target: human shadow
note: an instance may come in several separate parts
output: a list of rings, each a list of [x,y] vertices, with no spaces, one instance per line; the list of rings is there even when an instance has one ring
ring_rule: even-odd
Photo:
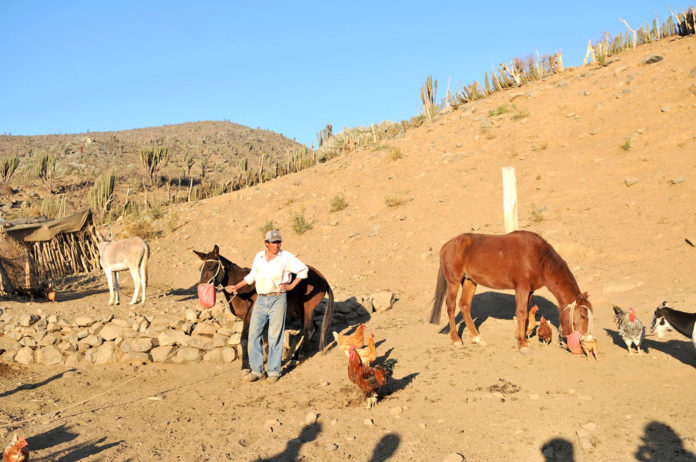
[[[375,447],[369,462],[381,462],[389,459],[396,451],[400,443],[401,437],[395,433],[390,433],[383,436]]]
[[[103,444],[107,439],[106,437],[92,439],[83,443],[74,444],[66,448],[57,450],[49,454],[37,457],[34,451],[39,451],[74,441],[80,435],[64,425],[61,425],[48,431],[32,437],[27,438],[28,448],[33,452],[31,460],[37,462],[41,461],[46,462],[73,462],[81,460],[100,453],[105,450],[121,444],[123,440]]]
[[[652,421],[646,425],[643,436],[641,436],[641,444],[634,454],[636,460],[648,462],[657,461],[688,462],[696,462],[696,455],[684,448],[683,441],[670,426],[660,422]]]
[[[692,342],[673,339],[662,341],[654,339],[646,339],[644,342],[651,348],[671,356],[686,365],[696,367],[696,351],[693,346]]]
[[[603,328],[607,334],[611,339],[614,344],[620,347],[625,350],[629,350],[625,342],[618,331],[606,328]],[[643,339],[640,346],[643,351],[648,353],[652,344],[649,340]],[[633,345],[632,349],[635,354],[636,349]]]
[[[322,429],[321,424],[317,422],[303,426],[297,438],[292,439],[286,443],[286,448],[281,452],[266,459],[256,459],[261,462],[290,462],[298,460],[299,451],[303,444],[310,442],[315,440]]]
[[[47,384],[55,380],[62,378],[65,373],[68,372],[75,371],[75,369],[69,369],[65,371],[52,376],[45,379],[40,382],[32,383],[24,383],[11,390],[0,393],[0,398],[8,396],[23,390],[35,389],[42,386]]]
[[[541,450],[543,457],[546,462],[574,462],[575,458],[573,444],[568,440],[561,438],[553,438],[542,445]]]
[[[474,296],[472,300],[471,315],[477,330],[490,318],[506,320],[514,320],[516,309],[515,295],[489,291]],[[530,302],[530,308],[536,304],[539,308],[537,314],[539,318],[543,315],[551,324],[558,328],[559,324],[559,310],[556,304],[541,296],[533,295]],[[458,326],[458,333],[461,338],[467,325],[463,322],[463,317],[457,305],[456,310],[455,322]],[[449,325],[446,324],[439,332],[441,334],[449,334]],[[446,308],[444,305],[442,318],[447,319]]]

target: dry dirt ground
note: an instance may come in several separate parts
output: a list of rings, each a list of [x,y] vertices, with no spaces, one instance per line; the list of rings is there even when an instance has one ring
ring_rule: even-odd
[[[376,408],[365,410],[359,392],[347,381],[345,356],[334,348],[288,369],[276,384],[242,382],[238,362],[228,365],[119,364],[81,367],[5,366],[0,370],[0,435],[6,441],[15,430],[28,438],[33,460],[91,461],[158,460],[442,460],[457,453],[469,461],[536,460],[617,461],[696,460],[696,394],[696,351],[688,339],[676,333],[665,339],[647,336],[645,356],[629,356],[616,331],[611,305],[632,306],[646,325],[663,299],[682,311],[696,311],[696,250],[684,242],[696,239],[696,37],[666,40],[620,54],[606,68],[584,67],[478,101],[388,143],[381,149],[354,152],[317,167],[257,187],[179,208],[179,229],[152,243],[151,280],[146,304],[113,308],[115,314],[177,312],[196,306],[197,259],[191,250],[209,250],[217,243],[226,257],[246,266],[263,244],[259,229],[271,218],[285,236],[284,247],[326,274],[339,302],[389,289],[399,297],[391,311],[367,315],[368,332],[375,332],[379,358],[398,358],[394,379]],[[463,348],[452,348],[446,335],[444,315],[439,327],[428,323],[441,244],[461,232],[503,233],[501,168],[505,166],[516,167],[521,228],[540,233],[562,255],[595,307],[594,331],[599,340],[598,362],[562,350],[556,340],[548,347],[533,341],[530,355],[521,355],[514,346],[513,293],[478,289],[472,310],[487,346],[472,345],[465,332]],[[64,315],[109,313],[105,277],[96,274],[64,284],[57,304],[4,299],[0,305],[9,312],[54,312]],[[534,295],[541,312],[557,324],[557,301],[544,288]],[[304,212],[314,228],[299,236],[291,230],[291,214]],[[349,205],[344,211],[329,214],[330,200],[341,193]],[[123,275],[125,300],[133,287],[128,275]],[[654,64],[640,64],[651,54],[665,58]],[[403,204],[388,208],[386,199],[395,199]]]

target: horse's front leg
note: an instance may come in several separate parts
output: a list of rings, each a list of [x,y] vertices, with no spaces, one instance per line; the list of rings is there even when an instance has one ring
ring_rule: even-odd
[[[463,317],[463,319],[470,333],[471,342],[484,346],[487,344],[481,337],[471,317],[471,310],[473,297],[477,287],[475,283],[469,279],[466,279],[462,285],[462,293],[460,298],[459,307]]]
[[[516,301],[516,316],[517,320],[516,331],[516,336],[518,347],[520,353],[529,353],[529,343],[526,335],[526,331],[528,323],[528,318],[529,304],[531,299],[532,293],[530,290],[522,290],[518,288],[515,295]]]

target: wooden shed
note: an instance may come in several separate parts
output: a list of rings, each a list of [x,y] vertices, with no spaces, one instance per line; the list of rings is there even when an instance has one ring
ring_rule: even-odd
[[[0,292],[8,293],[36,292],[44,289],[47,279],[74,274],[89,272],[100,267],[96,233],[90,208],[73,215],[53,220],[49,220],[44,217],[32,218],[22,218],[9,221],[0,221]]]

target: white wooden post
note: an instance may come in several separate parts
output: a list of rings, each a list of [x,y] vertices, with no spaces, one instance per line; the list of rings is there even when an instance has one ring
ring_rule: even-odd
[[[516,175],[514,167],[502,167],[503,187],[504,213],[505,234],[514,231],[518,228],[518,210],[516,186]]]

